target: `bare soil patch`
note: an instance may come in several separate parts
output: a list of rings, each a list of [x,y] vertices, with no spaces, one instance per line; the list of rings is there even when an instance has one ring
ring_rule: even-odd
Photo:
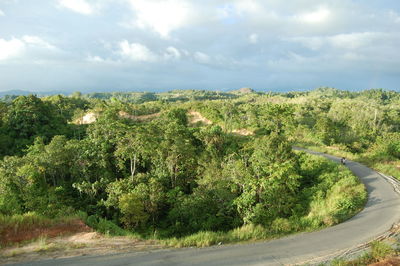
[[[119,115],[120,117],[129,119],[137,121],[145,121],[153,119],[160,116],[161,113],[156,113],[145,115],[136,116],[129,114],[128,113],[123,111],[119,111]]]
[[[231,132],[238,135],[246,136],[249,136],[254,135],[254,132],[251,131],[247,129],[236,129]]]
[[[396,266],[400,265],[400,258],[396,257],[398,258],[391,258],[383,260],[383,261],[371,264],[369,265],[372,266]]]
[[[41,231],[48,234],[42,235],[32,242],[21,242],[17,245],[7,247],[0,250],[0,264],[18,263],[22,262],[71,257],[89,255],[100,255],[117,253],[134,252],[157,249],[163,247],[155,241],[147,241],[135,239],[128,236],[124,237],[109,237],[92,231],[89,227],[76,224],[75,228],[72,226],[68,228],[70,231],[62,230],[53,228]],[[37,235],[37,233],[28,233],[26,237],[30,236]],[[55,237],[53,236],[63,231],[65,233]]]
[[[202,114],[196,111],[192,110],[191,109],[188,113],[189,121],[190,124],[195,124],[199,123],[199,122],[203,124],[208,125],[212,124],[212,121],[209,120],[203,116],[202,115]]]
[[[34,229],[28,228],[21,228],[17,230],[13,229],[9,229],[5,228],[2,232],[0,236],[0,244],[3,246],[16,244],[34,239],[41,237],[47,237],[49,238],[64,235],[68,235],[73,234],[79,232],[90,232],[93,230],[86,225],[80,220],[76,219],[71,221],[67,223],[62,223],[50,226],[43,225]]]
[[[91,124],[95,122],[97,120],[98,116],[99,115],[94,112],[89,112],[82,117],[74,121],[75,124],[82,125]]]

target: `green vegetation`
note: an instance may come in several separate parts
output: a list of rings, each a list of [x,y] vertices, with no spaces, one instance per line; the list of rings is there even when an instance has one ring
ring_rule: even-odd
[[[31,96],[10,97],[0,103],[0,214],[4,217],[21,217],[31,212],[50,220],[65,216],[78,216],[90,226],[105,234],[136,236],[159,239],[172,246],[206,246],[211,244],[272,238],[295,232],[313,230],[338,223],[352,216],[362,208],[366,200],[366,193],[363,186],[346,168],[318,157],[292,151],[292,145],[296,143],[359,159],[398,177],[400,153],[400,93],[381,90],[350,92],[323,88],[309,92],[277,93],[259,93],[246,89],[230,93],[203,91],[174,91],[167,93],[119,93],[42,97]],[[211,123],[192,123],[190,111],[198,112]],[[86,122],[81,118],[89,113],[96,121],[92,123]]]
[[[373,241],[370,245],[370,251],[365,253],[357,258],[352,260],[336,259],[331,262],[330,265],[335,266],[360,266],[372,264],[394,256],[397,254],[396,250],[390,245],[384,242],[380,241]],[[395,261],[386,265],[396,265],[400,261],[396,260]]]

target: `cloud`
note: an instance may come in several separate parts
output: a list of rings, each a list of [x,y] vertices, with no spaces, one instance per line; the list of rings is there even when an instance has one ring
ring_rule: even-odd
[[[239,15],[256,14],[262,12],[263,10],[262,3],[261,5],[260,1],[250,0],[238,0],[233,3],[236,10]]]
[[[86,57],[86,61],[88,62],[95,63],[102,63],[106,62],[106,60],[99,56],[95,56],[89,55]]]
[[[51,50],[56,50],[57,48],[41,38],[37,36],[27,35],[26,35],[22,37],[22,39],[25,43],[29,45],[43,48]]]
[[[360,33],[340,34],[328,38],[328,42],[335,47],[343,49],[359,49],[362,47],[368,47],[373,42],[379,40],[382,35],[381,33],[369,32],[364,32]]]
[[[203,64],[207,64],[211,63],[211,57],[208,55],[202,52],[197,51],[197,52],[194,53],[193,58],[194,58],[196,62]]]
[[[326,39],[325,39],[322,37],[295,37],[287,39],[289,41],[299,43],[305,47],[312,50],[318,50],[326,44]]]
[[[37,54],[43,55],[43,51],[49,52],[49,50],[53,51],[57,51],[57,48],[41,38],[37,36],[29,35],[25,35],[20,38],[13,38],[9,40],[0,39],[0,60],[6,60],[19,57],[32,55]]]
[[[394,21],[396,23],[400,23],[400,15],[396,12],[392,10],[390,10],[388,14],[390,16],[388,17],[392,19],[392,21]]]
[[[0,61],[20,56],[24,51],[25,49],[25,43],[19,39],[13,38],[12,39],[8,41],[4,39],[0,39]]]
[[[320,7],[322,8],[320,8],[312,12],[308,12],[295,16],[295,18],[296,18],[302,22],[313,24],[316,23],[320,23],[324,22],[328,19],[331,14],[331,12],[329,9]]]
[[[257,34],[254,33],[250,35],[249,38],[249,42],[253,44],[254,44],[258,43],[259,37]]]
[[[353,80],[346,76],[352,74],[367,77],[370,69],[386,70],[390,79],[381,79],[382,86],[389,83],[392,88],[399,85],[400,55],[397,50],[400,45],[400,9],[393,1],[303,0],[284,1],[272,0],[121,0],[68,0],[30,1],[0,0],[8,3],[0,7],[7,15],[0,18],[0,75],[2,79],[0,89],[14,87],[21,82],[33,87],[60,86],[79,88],[92,84],[94,90],[102,86],[109,88],[131,88],[132,84],[141,88],[160,87],[176,88],[198,87],[237,86],[241,84],[257,88],[281,86],[304,86],[303,79],[308,75],[319,84],[331,85],[328,81],[337,79],[360,88],[366,79]],[[30,75],[36,83],[18,80],[18,73],[25,70],[26,77]],[[15,19],[10,13],[19,14],[24,20]],[[50,78],[48,70],[55,74]],[[54,7],[59,11],[54,15]],[[47,2],[56,3],[50,6]]]
[[[124,40],[119,43],[119,52],[118,52],[123,58],[128,59],[132,61],[139,62],[153,62],[157,60],[158,60],[158,56],[154,53],[147,47],[146,46],[139,43],[130,43],[126,40]]]
[[[125,64],[130,61],[130,62],[157,63],[180,60],[184,57],[188,58],[191,54],[185,50],[181,50],[172,46],[169,46],[159,52],[155,52],[146,46],[140,43],[131,43],[127,40],[123,40],[118,43],[117,48],[107,45],[106,49],[113,52],[114,56],[109,58],[105,58],[101,56],[89,54],[86,58],[86,62],[97,63],[106,63],[121,64]]]
[[[0,16],[5,16],[5,14],[0,8]]]
[[[376,32],[356,32],[354,33],[349,33],[339,34],[328,36],[297,37],[286,39],[290,41],[299,43],[308,48],[312,50],[317,50],[328,47],[333,48],[345,50],[352,50],[359,49],[365,47],[371,47],[371,45],[385,39],[390,36],[386,33]]]
[[[164,58],[168,60],[171,59],[180,59],[181,57],[181,52],[176,48],[171,46],[166,48],[166,52],[164,54]]]
[[[131,8],[136,12],[136,18],[133,25],[143,29],[150,29],[158,33],[162,38],[169,38],[171,32],[187,25],[193,15],[193,9],[189,1],[181,0],[130,0]]]
[[[94,13],[95,9],[93,6],[84,0],[59,0],[59,2],[60,6],[71,10],[78,13],[86,15],[90,15]]]

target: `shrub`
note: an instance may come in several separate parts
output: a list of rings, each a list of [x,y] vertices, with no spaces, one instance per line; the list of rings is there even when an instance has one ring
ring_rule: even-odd
[[[88,216],[87,214],[83,212],[79,212],[78,215],[88,226],[92,228],[98,232],[108,235],[115,236],[123,236],[130,235],[129,231],[124,230],[114,223],[105,219],[101,218],[96,215],[92,215]]]
[[[375,241],[374,240],[371,244],[371,254],[372,258],[376,261],[378,261],[387,257],[394,254],[394,249],[389,245],[383,242]]]
[[[282,233],[288,233],[292,231],[292,226],[289,220],[287,219],[281,218],[277,218],[272,222],[271,227],[272,232],[279,234]]]

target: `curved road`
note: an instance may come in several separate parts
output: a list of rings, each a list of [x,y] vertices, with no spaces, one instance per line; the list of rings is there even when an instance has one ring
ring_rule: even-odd
[[[72,258],[32,262],[20,265],[123,265],[247,265],[281,265],[309,263],[315,263],[324,259],[371,240],[385,232],[400,220],[400,198],[393,188],[384,178],[374,171],[362,165],[355,162],[348,161],[347,165],[361,180],[365,184],[369,194],[369,198],[364,210],[349,220],[338,225],[315,232],[298,234],[271,241],[248,244],[226,245],[203,248],[194,248],[174,249],[101,256],[76,257]],[[338,162],[340,158],[316,152],[309,153],[321,155]]]

